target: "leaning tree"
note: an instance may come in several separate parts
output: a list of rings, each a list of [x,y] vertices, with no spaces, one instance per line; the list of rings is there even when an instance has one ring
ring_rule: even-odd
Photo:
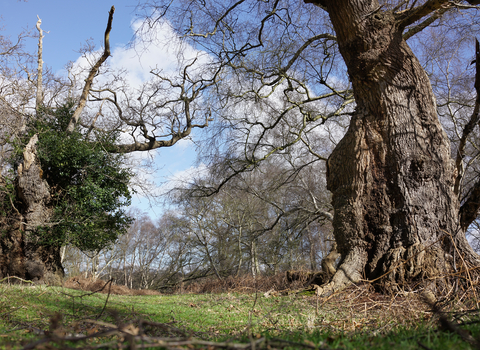
[[[40,18],[37,23],[38,37],[38,54],[33,56],[21,51],[21,36],[18,44],[0,36],[0,69],[1,141],[2,159],[0,167],[0,279],[10,276],[58,284],[64,274],[59,251],[62,245],[69,244],[88,250],[98,250],[113,240],[124,230],[129,220],[119,208],[129,202],[130,172],[120,158],[109,154],[123,154],[172,146],[190,135],[193,129],[206,127],[210,118],[209,111],[195,102],[205,88],[217,82],[215,66],[205,74],[195,72],[196,62],[202,60],[202,53],[174,38],[169,41],[176,49],[176,61],[169,66],[171,77],[160,76],[155,67],[151,67],[151,77],[140,84],[132,85],[124,71],[107,66],[110,54],[110,38],[115,9],[113,5],[109,12],[103,50],[85,50],[83,59],[87,66],[71,66],[67,78],[56,77],[43,69],[42,49],[44,37]],[[137,44],[147,50],[146,40]]]
[[[471,109],[464,123],[456,124],[457,136],[453,147],[439,119],[437,108],[451,107],[452,95],[439,97],[442,106],[438,105],[429,78],[438,77],[439,69],[426,71],[427,63],[419,61],[407,41],[415,43],[414,49],[421,51],[421,43],[413,41],[417,35],[439,47],[438,28],[450,28],[449,36],[460,27],[468,36],[478,23],[475,19],[476,1],[425,0],[421,1],[353,0],[255,1],[242,0],[225,2],[188,0],[175,2],[151,1],[141,8],[152,21],[168,20],[188,42],[209,52],[212,65],[223,67],[221,79],[203,100],[217,118],[217,124],[209,130],[218,147],[209,147],[206,156],[223,171],[220,183],[199,187],[196,194],[207,195],[215,193],[236,174],[253,169],[263,160],[302,144],[314,157],[325,160],[327,165],[327,185],[332,194],[334,235],[341,258],[336,274],[322,287],[325,294],[362,280],[375,281],[380,288],[390,289],[400,284],[417,281],[426,287],[445,286],[451,282],[447,276],[454,272],[474,273],[480,259],[468,244],[465,234],[471,223],[476,220],[480,204],[480,179],[469,174],[468,186],[462,186],[462,180],[467,176],[466,164],[472,165],[478,156],[467,152],[478,129],[480,94],[463,103]],[[473,73],[470,85],[456,94],[474,96]],[[335,123],[345,123],[349,126],[343,135]],[[314,143],[319,139],[331,139],[330,145]],[[467,66],[473,58],[472,52],[468,58]]]

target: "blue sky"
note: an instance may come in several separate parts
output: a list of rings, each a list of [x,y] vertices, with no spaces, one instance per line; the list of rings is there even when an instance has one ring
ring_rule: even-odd
[[[90,0],[75,1],[71,0],[31,0],[27,1],[7,0],[0,0],[2,34],[11,36],[13,38],[25,28],[35,29],[37,14],[42,20],[42,28],[45,32],[44,45],[44,63],[57,71],[63,67],[68,61],[75,61],[78,57],[78,51],[90,37],[99,48],[103,42],[103,36],[107,22],[109,9],[113,4],[116,8],[111,36],[111,43],[113,47],[126,44],[132,37],[133,33],[130,25],[134,17],[136,1],[121,1],[117,0],[113,2],[101,0],[94,1]],[[32,39],[28,41],[28,47],[35,50],[36,40]]]
[[[32,29],[36,33],[35,27],[38,15],[42,20],[42,29],[45,31],[43,57],[45,64],[60,74],[65,66],[69,61],[76,61],[81,56],[78,52],[88,39],[92,39],[98,49],[103,45],[103,39],[108,17],[108,13],[112,5],[116,7],[110,39],[113,55],[109,60],[122,58],[115,55],[115,48],[119,49],[124,47],[133,39],[134,33],[131,25],[135,18],[135,7],[137,0],[125,1],[115,0],[114,2],[85,0],[80,1],[66,0],[31,0],[27,1],[7,0],[0,0],[0,10],[1,20],[0,25],[3,29],[1,35],[10,36],[13,41],[23,29]],[[182,176],[188,169],[192,167],[195,159],[195,148],[191,142],[184,142],[179,145],[155,151],[155,167],[160,169],[147,177],[159,186],[171,176]],[[133,202],[134,206],[146,211],[153,217],[161,214],[162,209],[141,196],[136,195]],[[34,53],[37,49],[37,39],[32,38],[27,40],[26,50]],[[150,57],[148,62],[155,62],[155,57]],[[118,50],[116,54],[120,55],[124,51]]]

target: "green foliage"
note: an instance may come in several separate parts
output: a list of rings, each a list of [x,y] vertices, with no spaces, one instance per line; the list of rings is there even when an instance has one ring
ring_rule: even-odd
[[[14,212],[15,192],[15,187],[11,176],[3,177],[0,176],[0,240],[7,230],[8,232],[8,227],[11,222],[11,220],[14,216]]]
[[[4,217],[8,216],[12,209],[13,209],[12,204],[15,200],[15,189],[14,184],[11,177],[0,177],[0,217]]]
[[[85,136],[77,130],[70,134],[65,131],[73,112],[73,103],[69,103],[54,110],[44,109],[31,125],[29,135],[38,134],[39,138],[37,151],[44,177],[51,188],[53,211],[52,225],[37,228],[42,243],[58,245],[71,244],[83,250],[100,250],[125,232],[131,221],[122,208],[130,204],[131,196],[128,185],[133,172],[122,167],[123,156],[107,152],[105,147],[114,142],[116,137],[104,137],[95,134],[95,141],[86,140]]]

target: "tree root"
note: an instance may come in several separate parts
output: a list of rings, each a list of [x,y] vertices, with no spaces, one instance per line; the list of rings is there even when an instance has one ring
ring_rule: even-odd
[[[362,272],[367,260],[367,253],[360,249],[354,249],[345,257],[338,268],[330,281],[324,284],[317,289],[317,295],[324,297],[329,296],[334,293],[342,290],[353,284],[360,282],[362,279]]]

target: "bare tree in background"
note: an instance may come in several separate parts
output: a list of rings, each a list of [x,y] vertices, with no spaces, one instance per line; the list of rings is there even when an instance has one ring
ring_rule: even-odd
[[[331,220],[333,216],[330,212],[329,199],[324,180],[320,180],[315,175],[324,175],[323,162],[312,162],[309,167],[298,169],[288,161],[293,157],[293,153],[287,153],[280,157],[267,159],[251,172],[243,172],[224,185],[216,194],[206,197],[195,195],[200,184],[210,180],[210,173],[218,174],[218,169],[212,169],[195,179],[196,183],[187,184],[172,191],[173,201],[179,208],[179,213],[189,224],[188,232],[197,244],[198,250],[212,273],[221,278],[230,275],[249,274],[256,276],[266,273],[275,274],[290,269],[306,269],[320,265],[320,260],[329,250],[327,239]]]

